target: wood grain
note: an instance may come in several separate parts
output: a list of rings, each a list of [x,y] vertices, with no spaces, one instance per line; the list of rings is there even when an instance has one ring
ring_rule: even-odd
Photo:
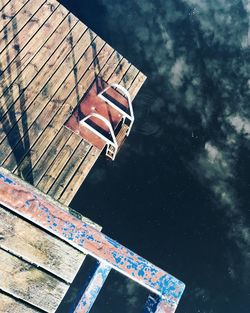
[[[0,4],[1,8],[0,9],[0,31],[13,19],[18,12],[29,0],[7,0],[1,0]]]
[[[47,124],[46,123],[51,115],[51,110],[55,109],[58,105],[58,101],[52,103],[53,105],[48,108],[46,105],[50,99],[50,95],[53,96],[57,91],[59,87],[64,88],[64,92],[66,92],[65,84],[65,80],[69,75],[82,55],[82,49],[84,49],[84,43],[88,46],[91,41],[90,33],[87,31],[80,39],[77,37],[81,35],[80,29],[76,25],[76,27],[69,36],[68,39],[72,38],[76,40],[77,44],[73,48],[74,52],[72,50],[53,74],[37,96],[35,100],[31,103],[27,110],[26,129],[22,129],[22,119],[20,119],[16,125],[12,129],[8,137],[12,135],[13,132],[18,132],[20,137],[12,141],[12,148],[9,144],[9,138],[6,138],[2,145],[3,148],[2,155],[6,155],[11,154],[4,163],[5,167],[14,172],[18,164],[16,161],[16,156],[18,153],[19,159],[23,158],[27,152],[43,131]],[[27,137],[29,141],[29,145],[26,150],[23,148],[22,144],[26,139]],[[74,44],[74,40],[69,42],[72,42],[70,43]],[[74,54],[74,58],[72,58],[73,52]],[[19,145],[17,140],[17,139],[19,139]],[[24,139],[21,137],[26,136]],[[17,146],[13,148],[17,144]]]
[[[47,33],[46,35],[48,39],[50,24],[49,20],[60,4],[55,0],[49,0],[37,11],[31,19],[30,22],[25,25],[22,31],[18,33],[14,40],[4,49],[0,56],[1,62],[1,71],[3,72],[16,56],[18,55],[18,61],[22,64],[20,59],[21,55],[25,55],[28,51],[25,47],[34,36],[35,38],[37,33],[38,34],[40,29],[47,29]],[[14,81],[14,76],[10,78]],[[42,38],[45,39],[46,37]],[[56,26],[56,21],[55,24]],[[33,45],[34,47],[34,42]],[[30,47],[31,49],[31,44]]]
[[[18,20],[15,16],[4,28],[0,33],[0,52],[2,52],[7,46],[21,30],[29,20],[31,20],[33,16],[40,7],[42,6],[45,1],[43,0],[34,0],[27,2],[25,6],[22,8],[18,14]],[[11,7],[13,5],[11,1],[10,3]]]
[[[69,286],[50,275],[40,270],[33,265],[22,260],[1,249],[0,250],[0,289],[37,307],[47,312],[54,312],[60,303]]]
[[[41,312],[41,311],[31,307],[10,296],[5,294],[0,291],[0,313],[37,313]]]
[[[80,267],[85,257],[84,255],[62,241],[50,235],[13,214],[7,211],[2,207],[0,207],[0,247],[11,252],[16,255],[20,256],[29,262],[47,270],[48,271],[68,282],[72,282]]]

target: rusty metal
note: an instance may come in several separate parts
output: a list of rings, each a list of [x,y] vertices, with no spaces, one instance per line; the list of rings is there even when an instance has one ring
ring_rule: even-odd
[[[37,193],[35,189],[24,184],[17,178],[7,175],[5,171],[1,170],[0,177],[0,203],[6,207],[64,240],[79,250],[96,258],[100,263],[104,263],[145,287],[160,297],[156,313],[173,313],[180,299],[185,287],[183,283],[177,279],[120,244],[92,227],[84,222],[64,211],[41,195]]]
[[[65,125],[67,127],[100,150],[107,146],[106,155],[108,155],[113,161],[119,148],[116,138],[123,124],[127,124],[127,132],[124,136],[128,136],[134,121],[134,116],[131,98],[128,91],[123,87],[117,84],[109,85],[99,77],[97,77],[78,105],[74,112]]]

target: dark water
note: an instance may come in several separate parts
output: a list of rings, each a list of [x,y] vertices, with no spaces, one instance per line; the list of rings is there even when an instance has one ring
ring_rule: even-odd
[[[104,232],[185,282],[187,287],[177,312],[182,313],[250,313],[250,307],[250,127],[250,0],[136,0],[112,0],[72,1],[60,0],[97,33],[147,75],[148,80],[134,102],[136,121],[134,129],[114,163],[103,159],[99,160],[71,205],[104,227]],[[112,275],[91,313],[139,313],[145,297],[145,291],[118,275]]]

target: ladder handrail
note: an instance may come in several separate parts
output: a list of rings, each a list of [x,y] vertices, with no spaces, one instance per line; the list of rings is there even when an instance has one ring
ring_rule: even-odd
[[[132,101],[129,91],[124,87],[121,85],[116,83],[112,83],[99,93],[98,96],[103,100],[114,107],[117,110],[131,121],[131,123],[128,129],[127,136],[128,136],[130,132],[135,119],[134,114],[133,108]],[[130,115],[128,114],[123,110],[122,110],[116,105],[111,101],[104,96],[103,94],[110,88],[115,88],[121,91],[126,97],[128,101],[129,107]]]
[[[115,134],[113,128],[111,124],[105,117],[98,113],[93,112],[88,115],[81,120],[79,121],[80,125],[88,125],[89,129],[90,127],[92,131],[101,138],[106,141],[106,143],[113,146],[115,150],[112,159],[114,160],[118,150],[118,146]],[[109,129],[113,142],[105,136],[103,135],[93,127],[85,122],[88,120],[89,118],[94,117],[99,119],[104,122]],[[107,149],[106,155],[107,155],[109,148],[108,146]]]

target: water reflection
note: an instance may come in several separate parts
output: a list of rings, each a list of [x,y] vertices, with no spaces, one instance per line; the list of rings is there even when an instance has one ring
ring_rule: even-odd
[[[250,204],[249,190],[250,178],[248,169],[249,163],[250,113],[249,103],[250,95],[250,6],[248,0],[215,0],[205,1],[189,0],[175,1],[125,0],[121,1],[95,0],[87,9],[74,1],[62,1],[83,18],[93,29],[133,63],[143,70],[148,77],[148,81],[135,101],[136,122],[134,131],[114,165],[99,163],[73,204],[79,206],[81,197],[86,197],[85,207],[89,216],[104,225],[106,231],[112,232],[112,236],[159,264],[187,283],[187,290],[178,312],[191,312],[222,313],[249,312],[250,298],[248,291],[250,287],[250,212],[248,208]],[[98,182],[100,189],[99,199],[94,196],[94,178],[101,169],[102,175]],[[111,198],[115,204],[112,208],[104,202]],[[123,177],[123,189],[120,185],[119,177]],[[129,232],[127,226],[127,218],[129,222]],[[159,240],[165,244],[158,244]]]

